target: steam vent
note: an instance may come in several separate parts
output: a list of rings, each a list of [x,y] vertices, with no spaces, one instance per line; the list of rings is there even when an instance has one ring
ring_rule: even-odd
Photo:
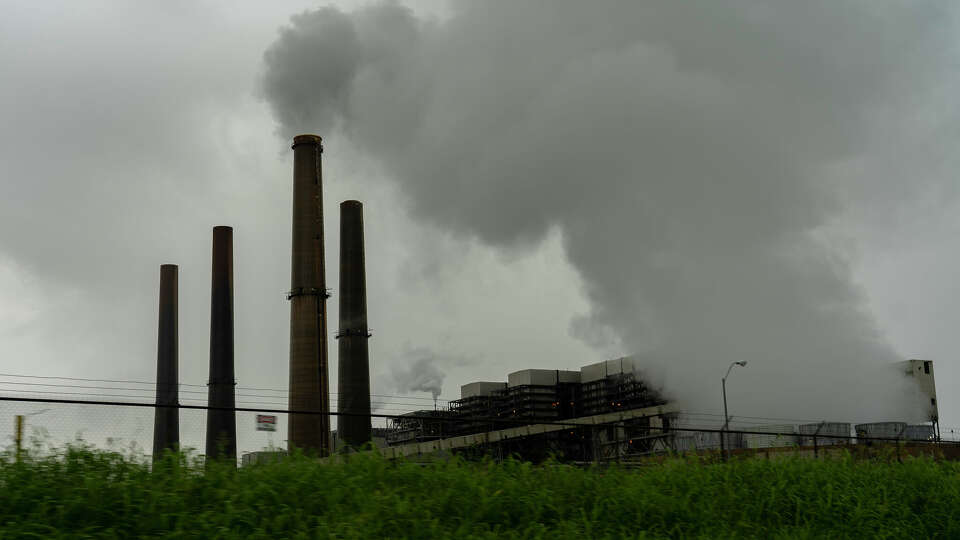
[[[297,135],[293,141],[294,159],[291,287],[288,297],[291,303],[290,331],[289,408],[295,411],[310,411],[318,414],[289,414],[288,446],[321,456],[330,454],[329,396],[326,300],[328,296],[325,281],[321,160],[322,146],[320,137],[313,135]]]
[[[178,374],[178,265],[165,264],[160,266],[159,312],[157,360],[156,397],[153,450],[153,459],[159,459],[165,450],[176,450],[179,445]]]
[[[350,200],[340,204],[340,269],[338,353],[338,411],[345,414],[338,417],[338,433],[347,446],[358,448],[371,440],[369,359],[367,341],[370,336],[367,320],[366,304],[363,220],[363,208],[361,202]]]

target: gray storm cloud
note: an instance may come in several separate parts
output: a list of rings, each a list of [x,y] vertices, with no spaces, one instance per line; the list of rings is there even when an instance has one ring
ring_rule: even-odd
[[[266,52],[262,88],[285,137],[301,132],[341,135],[376,160],[401,187],[414,217],[504,250],[535,249],[549,231],[560,230],[568,259],[581,276],[592,310],[572,317],[570,332],[605,352],[618,351],[641,354],[667,389],[693,409],[718,410],[719,379],[731,361],[749,360],[749,367],[738,371],[732,405],[739,412],[789,417],[858,419],[904,417],[906,405],[897,399],[899,379],[886,365],[901,359],[880,334],[852,277],[847,259],[830,242],[830,224],[845,210],[839,187],[838,164],[870,158],[869,129],[894,130],[911,105],[911,88],[934,84],[944,63],[947,15],[933,4],[708,1],[610,3],[603,10],[584,2],[454,3],[449,19],[427,21],[404,7],[386,3],[348,12],[329,7],[296,15]]]

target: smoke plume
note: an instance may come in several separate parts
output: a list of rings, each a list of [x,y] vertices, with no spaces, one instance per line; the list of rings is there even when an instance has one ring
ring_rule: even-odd
[[[870,130],[895,130],[912,104],[908,89],[934,84],[945,55],[944,11],[929,3],[704,1],[614,2],[601,9],[588,2],[454,2],[449,19],[425,20],[400,5],[383,4],[348,12],[327,8],[296,15],[265,54],[264,92],[285,137],[301,132],[338,133],[379,163],[402,188],[415,217],[503,250],[534,249],[550,230],[560,230],[568,259],[581,276],[592,310],[572,318],[570,332],[605,352],[635,352],[645,358],[666,389],[692,409],[718,410],[720,378],[732,361],[749,360],[728,383],[733,411],[798,418],[857,419],[905,417],[896,371],[885,366],[901,358],[881,336],[853,280],[845,254],[831,246],[830,225],[843,213],[848,184],[869,180],[837,177],[844,163],[871,159]],[[427,360],[415,363],[405,386],[434,392],[440,381]]]
[[[403,358],[399,365],[395,364],[392,368],[392,386],[398,393],[403,394],[414,392],[430,392],[436,400],[442,392],[442,387],[445,376],[443,372],[436,366],[437,360],[436,354],[425,348],[409,348],[404,351]]]

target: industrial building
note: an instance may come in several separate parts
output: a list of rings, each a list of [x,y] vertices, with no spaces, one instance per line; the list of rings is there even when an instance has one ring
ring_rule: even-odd
[[[924,419],[933,423],[939,428],[939,413],[933,364],[931,360],[910,359],[895,365],[913,382],[911,390],[913,394],[912,398],[916,400],[924,412]]]
[[[669,427],[669,414],[633,414],[667,404],[666,399],[643,378],[635,357],[625,357],[584,366],[579,371],[532,369],[521,370],[508,374],[506,382],[480,381],[462,385],[460,399],[452,401],[447,409],[417,411],[392,419],[387,441],[392,447],[460,437],[465,441],[475,434],[497,433],[496,448],[481,444],[477,450],[484,451],[491,449],[503,454],[514,454],[535,460],[552,455],[570,460],[585,460],[614,458],[636,451],[650,451],[657,440],[666,437],[663,427]],[[521,426],[540,426],[533,435],[529,429],[515,437],[511,430]],[[589,420],[591,425],[564,427],[563,420]]]
[[[937,441],[935,387],[932,364],[930,360],[911,360],[897,365],[917,381],[917,394],[928,406],[930,424],[910,424],[903,422],[887,422],[854,424],[843,422],[757,425],[738,429],[749,433],[725,433],[722,440],[720,431],[696,431],[704,426],[667,401],[663,393],[644,378],[639,361],[633,356],[582,366],[579,371],[528,369],[507,374],[506,381],[479,381],[462,385],[460,399],[453,400],[446,409],[415,411],[392,419],[385,439],[396,455],[407,455],[427,449],[512,455],[535,460],[551,455],[571,461],[606,461],[654,453],[728,449],[760,449],[857,444],[857,437],[920,441]]]
[[[398,455],[435,450],[515,455],[534,460],[552,456],[573,461],[599,461],[658,452],[848,444],[863,438],[939,440],[939,416],[932,360],[911,359],[894,365],[911,380],[907,390],[927,424],[888,422],[857,424],[830,422],[752,426],[737,433],[704,430],[646,379],[639,359],[629,356],[587,365],[578,370],[526,369],[507,374],[506,380],[472,382],[461,386],[461,396],[442,409],[420,410],[392,418],[387,429],[371,427],[367,306],[362,202],[351,199],[340,204],[340,270],[338,352],[339,365],[337,430],[331,431],[330,418],[326,304],[329,297],[325,275],[321,137],[300,134],[293,139],[293,190],[290,307],[288,447],[323,457],[334,451],[356,451],[371,443]],[[213,229],[210,347],[206,456],[235,458],[236,454],[235,387],[233,333],[233,228],[221,225]],[[161,266],[154,446],[155,455],[179,446],[178,388],[177,265]],[[245,462],[261,460],[259,455],[244,456]]]

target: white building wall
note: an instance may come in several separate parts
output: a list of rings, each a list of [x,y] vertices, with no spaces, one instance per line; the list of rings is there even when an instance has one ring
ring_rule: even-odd
[[[929,360],[912,359],[897,364],[907,377],[909,377],[916,383],[914,387],[915,399],[920,400],[920,406],[925,412],[925,421],[937,421],[939,417],[933,361]]]

